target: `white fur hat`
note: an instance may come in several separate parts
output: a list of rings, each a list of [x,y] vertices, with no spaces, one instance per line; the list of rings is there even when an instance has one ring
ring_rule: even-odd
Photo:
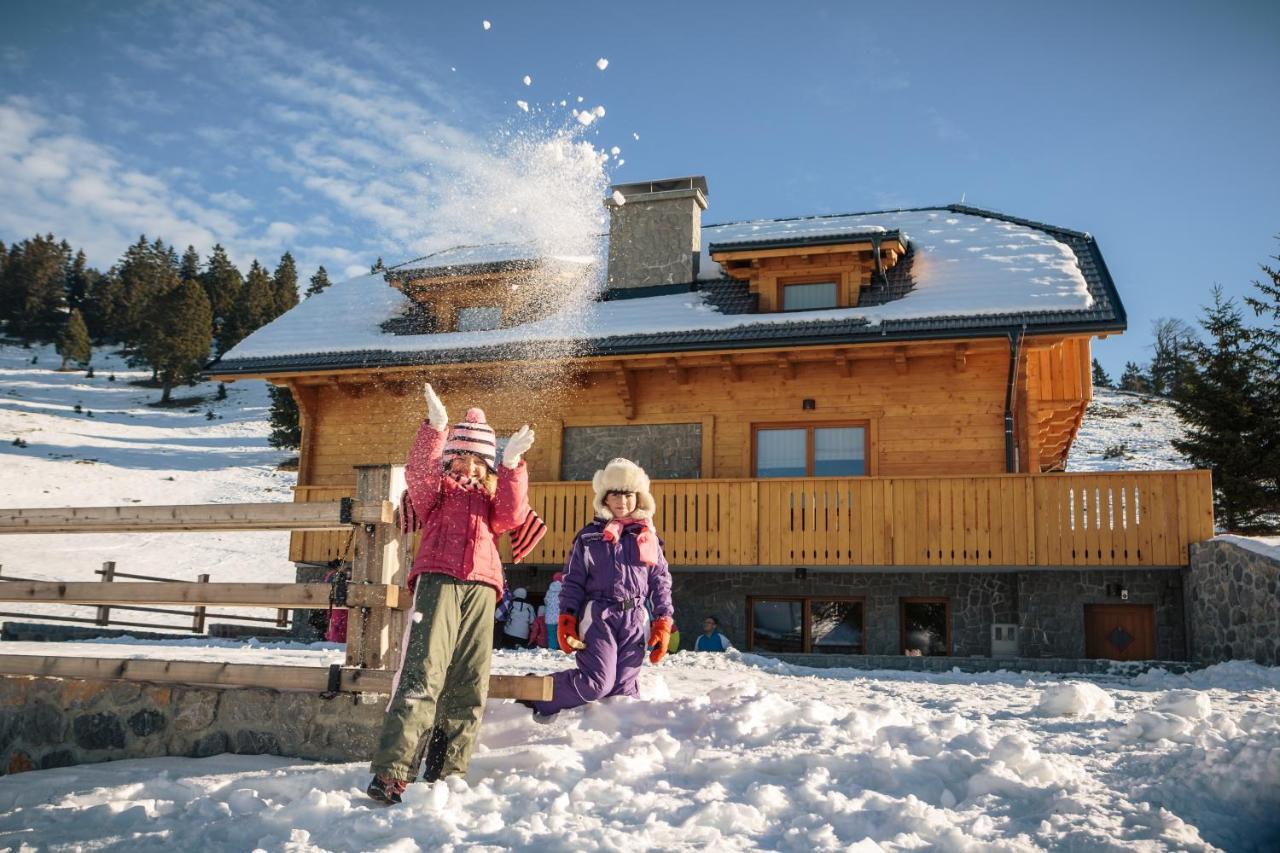
[[[604,469],[596,472],[592,482],[595,494],[594,507],[599,518],[609,519],[613,517],[605,502],[607,493],[611,491],[626,491],[635,492],[637,496],[637,505],[632,517],[639,519],[652,518],[657,506],[649,491],[650,479],[641,467],[624,458],[615,458],[608,463]]]

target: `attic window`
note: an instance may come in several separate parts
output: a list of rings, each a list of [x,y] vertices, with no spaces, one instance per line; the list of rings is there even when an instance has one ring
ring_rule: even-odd
[[[782,311],[798,311],[834,308],[839,306],[838,281],[823,282],[783,283]]]
[[[497,329],[501,325],[502,311],[501,307],[495,306],[466,307],[458,310],[457,315],[456,329],[461,332]]]

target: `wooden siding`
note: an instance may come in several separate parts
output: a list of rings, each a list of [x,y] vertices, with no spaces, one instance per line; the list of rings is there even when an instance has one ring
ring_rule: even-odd
[[[659,508],[655,518],[671,564],[681,566],[1170,566],[1187,564],[1189,544],[1213,537],[1211,482],[1207,470],[1089,474],[781,479],[769,480],[736,479],[655,481],[651,487]],[[533,483],[529,500],[548,525],[548,534],[527,560],[533,564],[563,565],[575,533],[591,519],[591,492],[585,483]],[[298,533],[292,538],[291,559],[321,562],[341,554],[344,536],[330,533]],[[298,487],[296,500],[334,500],[335,489]]]

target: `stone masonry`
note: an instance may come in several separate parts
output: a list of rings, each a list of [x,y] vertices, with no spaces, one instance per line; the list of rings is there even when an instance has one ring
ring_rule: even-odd
[[[1187,587],[1191,635],[1191,658],[1197,662],[1208,663],[1237,659],[1251,659],[1263,665],[1280,665],[1280,561],[1246,549],[1227,541],[1214,540],[1192,545]]]
[[[9,676],[0,678],[0,774],[128,758],[171,756],[205,757],[225,752],[244,754],[269,754],[330,761],[363,761],[371,757],[386,701],[385,696],[341,694],[329,701],[315,694],[253,689],[216,689],[86,680]]]

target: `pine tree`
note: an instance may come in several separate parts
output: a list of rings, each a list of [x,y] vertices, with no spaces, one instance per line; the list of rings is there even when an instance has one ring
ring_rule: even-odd
[[[63,358],[59,370],[66,370],[69,361],[73,361],[80,365],[85,365],[90,361],[92,347],[87,327],[79,309],[72,309],[70,313],[66,324],[57,342],[57,352]]]
[[[1258,295],[1246,295],[1245,302],[1264,324],[1249,330],[1250,339],[1257,347],[1261,370],[1255,385],[1260,413],[1264,423],[1258,448],[1259,466],[1272,497],[1271,532],[1280,532],[1280,498],[1276,497],[1280,490],[1280,271],[1265,264],[1260,264],[1265,278],[1251,281]],[[1273,260],[1280,261],[1280,256],[1272,256]]]
[[[91,281],[86,297],[82,304],[82,311],[92,339],[96,341],[105,341],[122,342],[118,333],[119,325],[118,319],[123,313],[123,287],[117,271],[114,267],[105,274]]]
[[[268,441],[274,447],[285,449],[299,449],[301,438],[301,431],[297,404],[290,390],[272,385],[268,388],[271,400],[270,421],[271,431]]]
[[[380,257],[378,257],[375,263],[371,266],[370,271],[371,274],[381,271],[385,270],[383,259]]]
[[[1095,357],[1092,361],[1092,383],[1095,387],[1104,388],[1113,388],[1112,380],[1098,360]]]
[[[272,286],[275,298],[275,316],[281,315],[297,305],[299,301],[297,286],[298,278],[295,262],[290,252],[285,251],[274,273],[272,280]]]
[[[189,245],[182,256],[179,266],[178,274],[181,281],[193,280],[200,281],[200,257],[193,245]]]
[[[194,280],[188,280],[154,300],[146,328],[147,332],[144,348],[145,355],[163,389],[160,403],[168,403],[172,388],[179,384],[192,381],[208,359],[212,340],[212,316],[208,299],[202,286]]]
[[[308,298],[321,292],[328,288],[331,284],[325,267],[321,265],[315,274],[311,277],[309,285],[305,293],[305,297]]]
[[[1152,322],[1153,354],[1149,374],[1152,392],[1162,396],[1172,396],[1188,361],[1190,345],[1196,337],[1194,331],[1182,320],[1174,318],[1159,318]]]
[[[239,299],[232,313],[219,332],[218,343],[219,355],[223,354],[258,328],[274,318],[275,298],[270,277],[258,261],[254,260]]]
[[[221,340],[224,328],[232,316],[244,285],[244,279],[237,267],[231,262],[222,246],[218,244],[213,249],[204,272],[199,279],[206,291],[214,318],[215,334]]]
[[[1186,426],[1186,438],[1173,440],[1173,446],[1196,466],[1212,469],[1217,519],[1225,529],[1250,532],[1265,529],[1266,514],[1280,509],[1274,476],[1260,470],[1260,445],[1269,439],[1263,432],[1268,428],[1256,385],[1263,367],[1256,344],[1251,340],[1240,310],[1231,299],[1224,300],[1221,288],[1213,288],[1213,305],[1206,309],[1200,324],[1210,339],[1206,342],[1195,341],[1175,398],[1175,409]]]
[[[4,287],[0,297],[0,319],[9,320],[8,331],[27,342],[37,340],[52,340],[65,323],[66,293],[66,274],[71,261],[69,244],[56,241],[52,234],[26,239],[10,249],[5,264]]]
[[[1151,382],[1141,367],[1133,361],[1128,361],[1119,381],[1118,388],[1121,390],[1140,393],[1151,393]]]
[[[147,332],[145,325],[152,312],[152,302],[179,286],[177,255],[159,239],[149,243],[143,234],[137,242],[127,249],[118,266],[118,274],[121,284],[120,299],[113,314],[113,336],[130,349],[139,349]]]
[[[88,267],[86,255],[82,249],[75,253],[74,258],[68,268],[65,276],[67,292],[66,299],[68,306],[72,309],[81,309],[95,281],[100,277],[100,273]]]

